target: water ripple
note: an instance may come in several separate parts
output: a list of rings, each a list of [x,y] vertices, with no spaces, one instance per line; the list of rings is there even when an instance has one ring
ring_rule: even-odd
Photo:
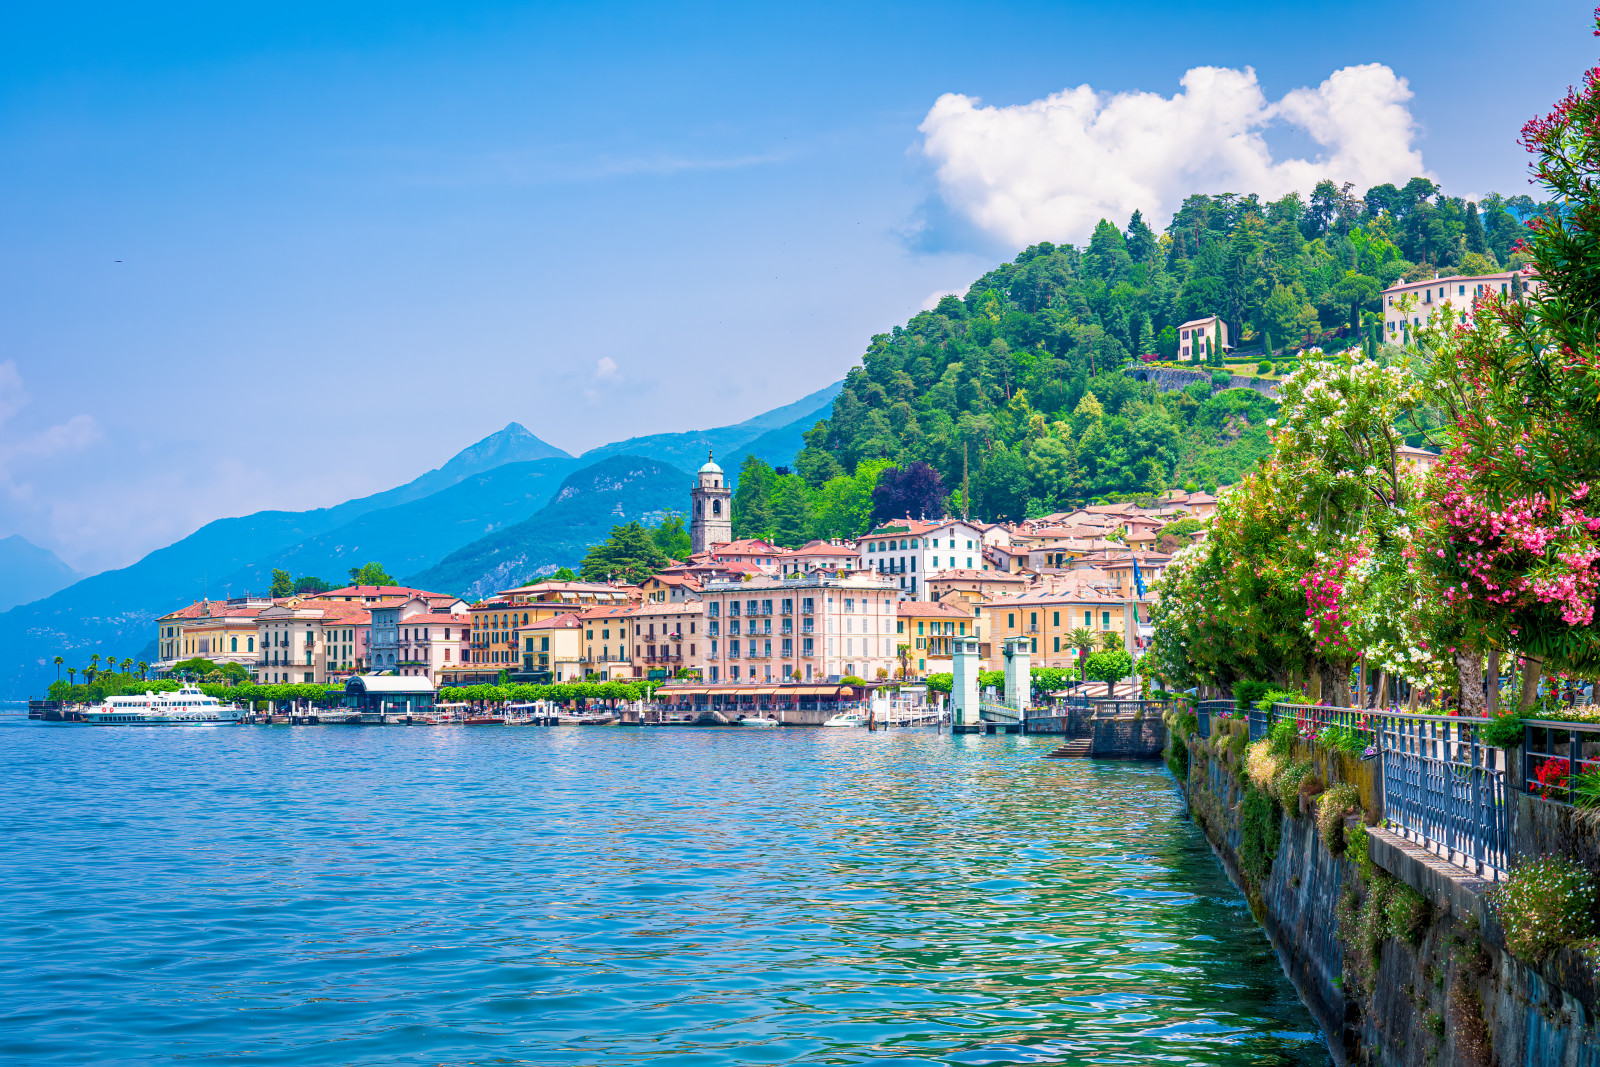
[[[0,940],[0,1058],[33,1064],[225,1062],[243,1064],[588,1064],[708,1067],[732,1064],[1326,1064],[1328,1054],[1265,944],[1157,765],[1040,760],[1046,740],[799,730],[245,728],[211,731],[97,730],[3,722],[0,888],[12,907]]]

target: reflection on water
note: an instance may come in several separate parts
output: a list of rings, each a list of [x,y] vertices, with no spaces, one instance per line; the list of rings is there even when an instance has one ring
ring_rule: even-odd
[[[10,722],[1,726],[6,847],[0,871],[13,922],[0,934],[0,974],[8,991],[0,1055],[26,1063],[159,1062],[207,1058],[243,1063],[830,1064],[1161,1063],[1326,1064],[1321,1039],[1158,764],[1039,760],[1048,740],[839,730],[243,728],[207,731],[111,730]]]

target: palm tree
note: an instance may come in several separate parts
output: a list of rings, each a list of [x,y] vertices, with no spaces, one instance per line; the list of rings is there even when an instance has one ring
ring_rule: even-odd
[[[140,661],[137,665],[141,681],[146,680],[146,677],[149,665],[146,661]]]
[[[130,658],[125,658],[121,660],[120,666],[123,673],[129,673],[135,662]]]
[[[92,654],[89,658],[89,667],[85,669],[86,680],[91,683],[94,675],[98,670],[100,658],[99,654]]]
[[[55,656],[53,661],[57,671],[57,679],[59,680],[60,675],[64,661],[63,657],[59,655]]]
[[[909,662],[911,647],[909,643],[898,643],[896,647],[896,653],[901,665],[900,670],[900,679],[906,679],[910,677],[909,668]]]
[[[67,671],[69,678],[69,684],[75,684],[75,677],[77,672],[77,668],[68,667]]]
[[[1083,661],[1096,647],[1096,637],[1093,631],[1086,627],[1079,627],[1072,630],[1068,635],[1068,643],[1079,652],[1079,660],[1078,667],[1082,667]]]
[[[1107,651],[1114,651],[1122,648],[1124,643],[1122,635],[1109,630],[1099,634],[1099,643],[1102,650]]]

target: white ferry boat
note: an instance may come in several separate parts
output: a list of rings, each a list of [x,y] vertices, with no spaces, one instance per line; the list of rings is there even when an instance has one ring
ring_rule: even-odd
[[[107,698],[98,708],[84,712],[84,721],[92,725],[135,726],[206,726],[233,725],[240,714],[236,707],[222,705],[214,698],[203,694],[198,688],[188,687],[175,692],[154,693],[148,692],[140,696],[117,696]]]

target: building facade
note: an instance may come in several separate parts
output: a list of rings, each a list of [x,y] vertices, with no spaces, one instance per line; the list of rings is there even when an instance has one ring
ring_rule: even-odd
[[[817,572],[796,578],[755,578],[747,582],[710,582],[703,591],[706,682],[745,682],[818,681],[852,675],[873,681],[881,670],[886,678],[895,667],[895,607],[900,592],[891,577],[863,572],[835,576]]]
[[[630,619],[633,629],[633,651],[632,660],[635,676],[658,681],[674,677],[679,670],[695,672],[703,671],[702,653],[705,647],[703,628],[704,605],[697,601],[690,603],[644,603],[635,608]]]
[[[1220,354],[1231,347],[1227,323],[1218,316],[1212,315],[1182,323],[1178,331],[1178,359],[1182,361],[1204,360],[1212,349],[1216,348]]]
[[[1540,288],[1539,280],[1527,271],[1511,271],[1481,276],[1452,276],[1414,282],[1401,282],[1383,292],[1384,337],[1390,343],[1405,344],[1415,329],[1442,315],[1451,323],[1464,324],[1473,322],[1476,301],[1481,296],[1489,294],[1508,296],[1522,290],[1533,293]]]
[[[926,576],[933,572],[953,569],[972,570],[985,568],[983,534],[975,525],[962,520],[932,522],[913,519],[883,524],[858,540],[862,570],[893,579],[902,598],[916,600],[925,592]]]

